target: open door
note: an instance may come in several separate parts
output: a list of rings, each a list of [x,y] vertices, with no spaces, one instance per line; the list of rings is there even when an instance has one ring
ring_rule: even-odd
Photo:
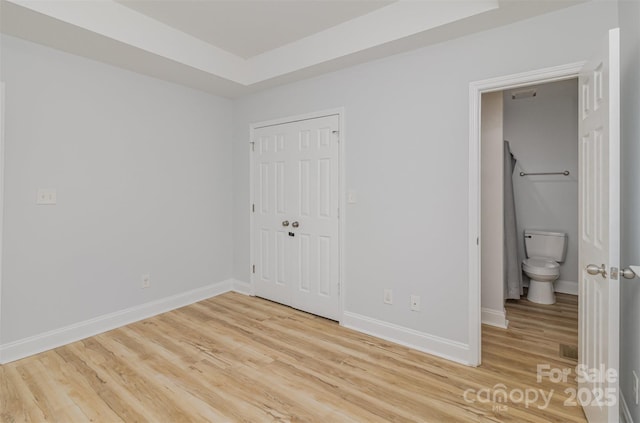
[[[580,73],[579,82],[579,164],[580,168],[579,189],[579,252],[580,274],[579,299],[579,365],[576,373],[579,388],[577,398],[582,405],[589,422],[616,422],[619,418],[618,394],[619,342],[619,280],[618,276],[620,233],[620,127],[619,29],[612,29],[592,60],[588,62]]]

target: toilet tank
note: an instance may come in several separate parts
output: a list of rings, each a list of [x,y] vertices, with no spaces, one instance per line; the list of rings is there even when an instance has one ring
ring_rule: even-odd
[[[567,247],[567,234],[559,232],[551,232],[532,230],[524,230],[525,251],[528,257],[539,257],[550,258],[558,262],[562,262],[565,260]]]

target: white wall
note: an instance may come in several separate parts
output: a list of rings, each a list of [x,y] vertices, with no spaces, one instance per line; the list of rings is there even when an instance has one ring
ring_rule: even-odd
[[[524,229],[534,229],[564,232],[568,234],[568,245],[566,261],[560,265],[560,280],[573,282],[577,291],[578,271],[578,105],[577,79],[551,83],[536,86],[537,96],[512,100],[511,90],[504,91],[504,136],[510,143],[512,151],[517,160],[516,167],[513,178],[518,230],[518,244],[520,248],[521,257],[525,257],[523,233]],[[570,170],[570,176],[519,176],[520,171],[529,172],[554,172]]]
[[[6,151],[4,249],[2,292],[2,345],[7,343],[228,279],[231,275],[232,250],[231,217],[231,101],[91,61],[3,35],[2,40],[2,78],[6,83]],[[57,188],[57,206],[36,206],[37,188]],[[141,290],[141,274],[151,274],[151,288]]]
[[[234,277],[249,282],[249,165],[248,149],[249,123],[341,106],[346,109],[346,187],[358,193],[358,203],[348,206],[346,213],[346,310],[426,334],[465,344],[468,340],[468,215],[468,137],[469,82],[583,60],[591,55],[592,45],[617,23],[616,2],[591,2],[522,22],[431,46],[413,52],[350,68],[317,78],[283,86],[239,99],[234,103]],[[409,294],[422,296],[421,313],[409,311]],[[394,306],[383,305],[383,288],[394,288]]]
[[[481,232],[481,304],[483,315],[483,323],[493,324],[494,320],[489,317],[501,316],[500,326],[504,326],[505,271],[504,266],[504,171],[503,160],[504,154],[503,121],[503,97],[501,92],[483,93],[481,108]]]
[[[621,33],[621,112],[621,148],[622,156],[621,189],[622,209],[621,232],[622,237],[621,248],[621,266],[640,265],[640,118],[640,3],[636,1],[621,1],[619,7],[619,14]],[[640,279],[629,280],[621,279],[621,331],[620,335],[621,367],[620,382],[621,390],[634,422],[640,422],[640,406],[634,402],[634,394],[632,384],[632,369],[640,376]]]

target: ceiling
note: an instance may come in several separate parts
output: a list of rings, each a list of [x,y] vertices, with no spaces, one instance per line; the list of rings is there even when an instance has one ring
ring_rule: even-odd
[[[15,36],[130,70],[231,98],[262,89],[302,79],[517,21],[573,5],[582,1],[474,0],[179,0],[0,0],[0,32]]]
[[[331,1],[307,0],[303,1],[227,0],[208,1],[188,0],[150,1],[146,0],[116,0],[125,6],[245,59],[268,51],[353,19],[394,2],[392,1]]]

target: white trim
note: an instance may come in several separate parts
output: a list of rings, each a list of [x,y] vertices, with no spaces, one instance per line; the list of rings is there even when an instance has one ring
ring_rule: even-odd
[[[498,91],[534,84],[548,83],[577,77],[585,62],[575,63],[472,82],[469,86],[469,173],[468,177],[469,191],[468,227],[469,297],[469,355],[468,360],[471,365],[479,365],[481,361],[481,298],[480,267],[481,249],[478,241],[481,235],[480,230],[481,217],[480,212],[480,148],[481,136],[480,127],[481,97],[483,93]]]
[[[578,295],[579,291],[579,285],[577,281],[557,280],[554,284],[554,291],[557,293],[561,293],[573,295]]]
[[[0,345],[2,345],[2,333],[1,329],[2,325],[2,290],[3,268],[3,246],[4,234],[3,230],[4,226],[4,182],[5,160],[5,90],[5,82],[0,80]]]
[[[463,364],[468,365],[469,345],[459,342],[443,338],[419,331],[372,318],[354,313],[345,311],[341,325],[345,327],[417,350]]]
[[[630,409],[629,409],[622,391],[620,391],[620,396],[619,394],[620,402],[620,419],[621,423],[634,423],[633,417],[631,415]]]
[[[253,154],[255,147],[255,135],[254,133],[255,129],[253,125],[250,125],[249,132],[249,147],[248,151],[249,169],[249,196],[248,200],[249,216],[249,229],[250,233],[249,256],[249,276],[250,292],[255,293],[255,286],[253,268],[256,262],[256,258],[254,252],[254,232],[255,228],[254,219],[254,210],[255,206],[254,199],[254,194],[255,190],[254,185],[254,165]]]
[[[255,142],[254,133],[256,129],[299,121],[319,118],[337,115],[339,119],[339,173],[339,189],[338,198],[340,214],[339,219],[339,281],[340,288],[339,309],[339,316],[343,316],[345,308],[345,296],[346,286],[345,282],[346,268],[346,255],[345,251],[346,229],[346,166],[345,159],[346,155],[345,108],[342,107],[319,111],[258,122],[250,124],[250,134],[249,142]],[[254,230],[254,216],[251,208],[254,203],[254,164],[252,150],[249,148],[250,188],[249,202],[250,214],[250,281],[251,288],[249,292],[255,293],[255,279],[251,268],[255,262],[254,247],[255,249]]]
[[[339,116],[339,178],[339,208],[340,212],[339,223],[339,275],[340,297],[340,316],[342,316],[346,307],[346,285],[345,281],[346,275],[346,227],[345,225],[347,212],[346,201],[346,137],[345,112],[344,108],[336,109]]]
[[[608,50],[609,98],[608,122],[609,138],[608,190],[609,196],[608,227],[608,240],[609,248],[607,262],[613,266],[620,263],[620,246],[622,235],[620,221],[621,206],[620,187],[621,181],[620,176],[621,154],[620,121],[621,117],[620,108],[621,83],[620,78],[621,71],[620,52],[620,28],[613,28],[608,31]],[[608,285],[608,303],[606,307],[607,324],[606,333],[606,359],[607,367],[615,369],[620,375],[620,299],[620,278],[609,278]],[[620,400],[610,406],[606,414],[610,420],[618,419],[620,414]],[[606,385],[613,388],[620,398],[622,393],[619,376]],[[586,306],[579,315],[579,319],[588,315]],[[589,326],[582,324],[583,333],[579,332],[579,338]],[[579,360],[579,364],[586,363],[586,360]]]
[[[234,284],[232,280],[227,280],[165,298],[157,300],[108,314],[36,335],[25,338],[0,346],[0,365],[13,361],[61,346],[145,319],[219,295],[233,290]]]
[[[251,140],[253,140],[253,131],[260,128],[278,125],[306,120],[314,119],[336,115],[344,118],[344,107],[340,107],[336,108],[330,109],[290,116],[263,121],[250,124]]]
[[[235,279],[231,279],[232,289],[235,292],[240,293],[244,295],[250,296],[254,296],[253,287],[251,283],[242,281]]]
[[[480,108],[481,92],[472,82],[469,88],[469,128],[470,134],[469,147],[468,182],[469,186],[468,237],[469,289],[468,301],[469,337],[470,354],[468,359],[471,365],[481,365],[481,287],[480,283],[481,267],[481,254],[480,239],[481,235],[480,196],[481,181],[480,164]]]
[[[506,318],[506,309],[501,309],[503,311],[486,308],[481,308],[481,320],[482,324],[484,324],[501,328],[506,329],[508,328],[508,321]]]

